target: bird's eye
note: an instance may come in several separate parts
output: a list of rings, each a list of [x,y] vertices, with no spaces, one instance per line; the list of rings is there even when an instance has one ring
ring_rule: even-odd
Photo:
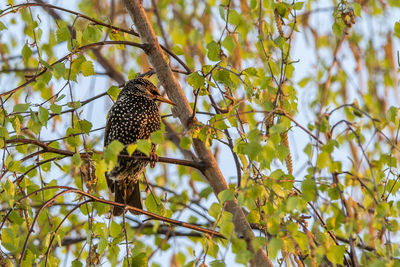
[[[153,95],[159,95],[161,94],[157,91],[159,90],[154,89],[150,89],[150,93]]]

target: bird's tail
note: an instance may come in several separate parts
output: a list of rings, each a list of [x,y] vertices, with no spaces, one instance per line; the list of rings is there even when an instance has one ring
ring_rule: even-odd
[[[119,203],[126,204],[137,208],[142,209],[142,202],[140,190],[139,186],[139,182],[133,183],[131,182],[124,186],[118,186],[116,182],[115,185],[115,201]],[[113,214],[114,216],[118,216],[122,214],[123,212],[123,208],[118,207],[114,207],[113,210]],[[138,214],[138,213],[130,211],[133,214]]]

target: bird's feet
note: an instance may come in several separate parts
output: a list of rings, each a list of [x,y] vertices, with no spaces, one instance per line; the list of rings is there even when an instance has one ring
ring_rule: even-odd
[[[150,161],[150,167],[153,168],[154,168],[156,164],[158,161],[158,155],[153,151],[151,151],[149,155]]]

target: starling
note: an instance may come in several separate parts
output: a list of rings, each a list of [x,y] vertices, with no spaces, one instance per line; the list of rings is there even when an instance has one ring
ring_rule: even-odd
[[[127,82],[121,91],[116,101],[109,111],[105,130],[104,145],[105,147],[116,139],[124,145],[128,145],[134,143],[140,139],[148,139],[151,133],[160,129],[160,123],[161,119],[159,109],[156,101],[174,104],[173,102],[161,96],[159,90],[149,81],[143,78],[137,78]],[[139,179],[145,168],[148,162],[144,160],[128,158],[119,158],[117,164],[110,172],[106,173],[107,184],[110,190],[114,193],[116,202],[142,209],[142,201],[139,186]],[[117,216],[122,214],[123,209],[115,206],[112,213]],[[134,151],[133,155],[145,156],[141,151]],[[154,156],[155,146],[153,145],[151,157]],[[120,153],[127,155],[126,148]]]

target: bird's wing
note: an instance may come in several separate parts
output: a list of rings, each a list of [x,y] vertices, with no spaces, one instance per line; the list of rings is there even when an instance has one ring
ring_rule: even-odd
[[[138,139],[146,139],[150,137],[150,132],[148,132],[148,128],[149,118],[150,116],[146,113],[144,113],[142,118],[141,123],[142,126],[139,133]]]
[[[146,113],[148,112],[143,111],[133,110],[132,112],[126,113],[121,116],[121,121],[126,122],[128,126],[129,125],[131,133],[135,138],[133,138],[132,143],[133,143],[140,139],[146,139],[150,137],[150,132],[148,132],[148,125],[150,122],[150,115]]]

